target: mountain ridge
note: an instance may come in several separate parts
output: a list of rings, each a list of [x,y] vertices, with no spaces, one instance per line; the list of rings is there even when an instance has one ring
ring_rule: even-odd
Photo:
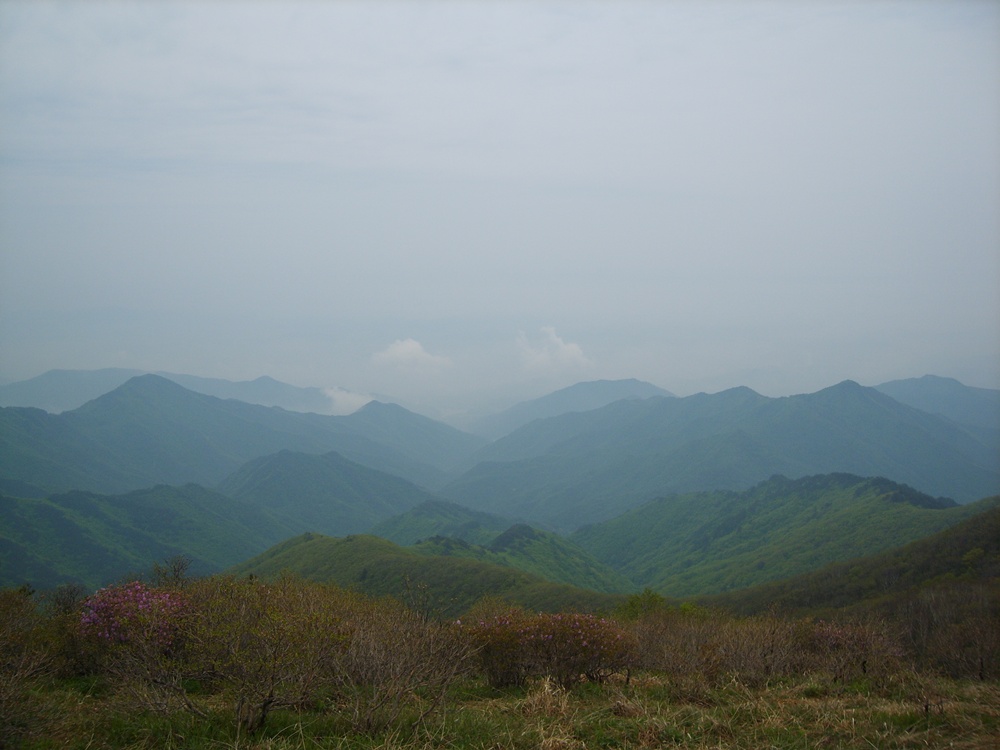
[[[475,509],[501,508],[530,522],[565,530],[615,515],[658,494],[747,487],[774,474],[794,476],[842,472],[865,476],[882,475],[935,495],[946,495],[967,503],[1000,490],[1000,460],[989,444],[955,422],[909,407],[873,389],[846,381],[814,393],[770,399],[744,387],[680,398],[651,398],[639,401],[620,401],[592,411],[563,415],[533,422],[476,452],[467,471],[440,490],[446,497]]]

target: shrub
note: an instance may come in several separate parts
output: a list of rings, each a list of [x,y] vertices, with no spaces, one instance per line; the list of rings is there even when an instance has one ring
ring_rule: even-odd
[[[312,701],[327,680],[329,664],[339,658],[346,644],[339,590],[287,577],[269,584],[259,580],[219,577],[190,583],[185,590],[191,602],[191,612],[185,632],[185,652],[187,675],[204,683],[207,688],[221,690],[233,700],[237,728],[253,734],[263,727],[271,710],[277,707],[297,707]]]
[[[98,663],[114,680],[119,689],[133,697],[142,707],[166,713],[177,703],[192,708],[182,687],[183,665],[180,656],[185,617],[189,614],[189,604],[179,592],[166,589],[154,589],[139,581],[105,588],[84,600],[80,620],[80,633],[94,648]]]
[[[357,730],[370,731],[383,728],[395,721],[410,702],[421,701],[415,724],[421,722],[443,702],[447,689],[457,677],[466,673],[470,665],[471,644],[454,626],[430,621],[395,600],[358,600],[344,614],[345,647],[339,658],[330,661],[333,685],[349,713],[352,724]]]
[[[569,688],[583,677],[595,681],[604,680],[610,673],[628,670],[634,662],[635,640],[631,633],[613,621],[587,614],[528,614],[516,609],[510,609],[485,618],[473,618],[465,628],[478,650],[481,666],[490,684],[495,687],[523,685],[529,676],[548,676],[564,688]]]
[[[177,635],[181,618],[186,608],[185,602],[179,593],[169,590],[153,589],[138,580],[128,584],[104,588],[85,600],[81,620],[81,630],[84,635],[110,645],[135,645],[148,642],[152,647],[164,650],[169,649]]]
[[[26,589],[0,589],[0,747],[5,747],[18,735],[29,730],[36,719],[35,705],[31,699],[30,688],[51,668],[51,656],[43,641],[41,629],[42,622],[31,592]]]
[[[809,644],[815,659],[814,668],[830,673],[835,682],[851,682],[860,678],[880,682],[899,671],[902,663],[903,651],[884,622],[873,619],[866,620],[834,622],[830,621],[818,621],[812,625]]]
[[[531,623],[531,616],[519,608],[489,603],[472,610],[464,619],[464,629],[478,655],[480,666],[489,684],[496,689],[523,685],[532,670],[532,654],[524,648],[522,635]]]
[[[549,676],[564,688],[569,688],[583,676],[592,681],[602,681],[610,674],[627,670],[633,665],[635,648],[632,636],[614,621],[592,615],[591,614],[542,614],[535,617],[522,632],[522,645],[531,656],[538,674]]]

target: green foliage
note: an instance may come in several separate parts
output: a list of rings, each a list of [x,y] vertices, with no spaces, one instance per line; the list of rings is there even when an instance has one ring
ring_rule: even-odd
[[[743,492],[703,492],[657,499],[609,521],[587,527],[571,535],[570,540],[638,583],[670,596],[697,596],[739,589],[813,570],[838,560],[846,560],[899,546],[954,525],[984,510],[984,503],[945,507],[939,501],[883,479],[869,479],[839,474],[792,480],[777,476]]]
[[[555,534],[538,530],[519,523],[492,538],[487,545],[482,546],[444,537],[432,537],[411,548],[424,554],[468,558],[525,571],[555,583],[561,583],[607,593],[622,593],[634,588],[630,581],[571,542]]]
[[[44,499],[24,499],[0,497],[0,585],[15,585],[28,581],[40,589],[50,589],[64,583],[80,583],[92,590],[115,581],[127,573],[146,570],[154,561],[183,554],[192,559],[192,571],[199,575],[218,571],[252,555],[292,533],[285,521],[266,511],[195,485],[176,487],[160,486],[113,497],[77,491]]]
[[[940,584],[956,589],[977,581],[986,581],[1000,575],[1000,515],[999,498],[990,498],[962,508],[970,517],[938,533],[885,552],[830,565],[814,572],[755,587],[702,599],[730,611],[753,613],[776,607],[787,612],[823,612],[845,607],[872,607],[883,601],[888,606],[895,599],[906,599],[918,588]]]
[[[621,597],[549,582],[518,570],[459,557],[428,556],[372,536],[356,535],[340,539],[307,534],[284,542],[232,569],[233,574],[273,578],[287,571],[315,581],[333,583],[375,596],[392,596],[404,601],[416,586],[422,589],[425,609],[436,616],[455,617],[469,609],[475,602],[488,595],[500,595],[510,602],[543,611],[575,610],[592,612],[611,609]]]
[[[647,587],[642,592],[631,595],[615,608],[614,613],[618,619],[633,622],[645,615],[664,610],[671,605],[669,600]]]
[[[474,511],[457,504],[441,500],[432,500],[422,503],[406,512],[375,524],[367,533],[386,539],[403,546],[408,546],[433,537],[445,537],[478,545],[486,545],[511,524],[510,520],[489,513]]]
[[[432,495],[408,481],[348,460],[337,453],[314,455],[289,451],[283,451],[249,461],[219,485],[221,492],[280,518],[289,535],[310,532],[340,536],[365,531],[373,525],[432,499]]]

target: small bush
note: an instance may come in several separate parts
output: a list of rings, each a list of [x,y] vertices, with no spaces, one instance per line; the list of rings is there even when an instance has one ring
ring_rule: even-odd
[[[464,620],[464,629],[478,655],[480,666],[489,684],[497,689],[524,685],[532,670],[532,654],[525,649],[522,636],[531,623],[531,616],[519,608],[489,605],[473,610]]]
[[[359,600],[343,615],[346,641],[342,655],[329,662],[336,693],[348,712],[353,726],[359,730],[370,731],[390,726],[409,704],[418,707],[414,723],[420,723],[443,702],[448,687],[470,669],[471,645],[453,625],[430,621],[395,600]]]
[[[813,656],[813,669],[829,673],[835,682],[848,683],[863,679],[878,685],[898,673],[902,666],[903,651],[884,622],[870,620],[837,622],[819,621],[812,625],[808,646]]]
[[[552,678],[564,688],[569,688],[582,677],[599,683],[612,673],[627,671],[634,662],[634,641],[632,635],[614,621],[586,614],[542,614],[534,618],[522,633],[522,644],[532,657],[538,673]]]
[[[168,712],[178,703],[187,704],[182,684],[183,666],[180,656],[184,621],[189,612],[188,601],[177,591],[151,588],[138,580],[127,584],[103,588],[83,601],[79,627],[82,638],[91,645],[101,667],[113,678],[122,691],[132,696],[141,707],[161,712]]]
[[[477,648],[482,668],[490,684],[495,687],[523,685],[529,676],[550,677],[563,688],[569,688],[583,677],[593,681],[601,681],[611,674],[628,670],[634,662],[635,640],[631,633],[613,621],[586,614],[544,614],[530,615],[520,610],[511,609],[484,619],[473,619],[466,629]]]

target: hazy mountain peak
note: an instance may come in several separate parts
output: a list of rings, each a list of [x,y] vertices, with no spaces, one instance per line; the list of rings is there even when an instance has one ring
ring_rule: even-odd
[[[493,438],[499,438],[532,421],[573,412],[591,411],[624,399],[644,399],[654,397],[674,397],[672,393],[647,382],[632,378],[617,380],[597,380],[577,383],[532,400],[519,403],[504,411],[481,420],[473,428],[474,432]]]

